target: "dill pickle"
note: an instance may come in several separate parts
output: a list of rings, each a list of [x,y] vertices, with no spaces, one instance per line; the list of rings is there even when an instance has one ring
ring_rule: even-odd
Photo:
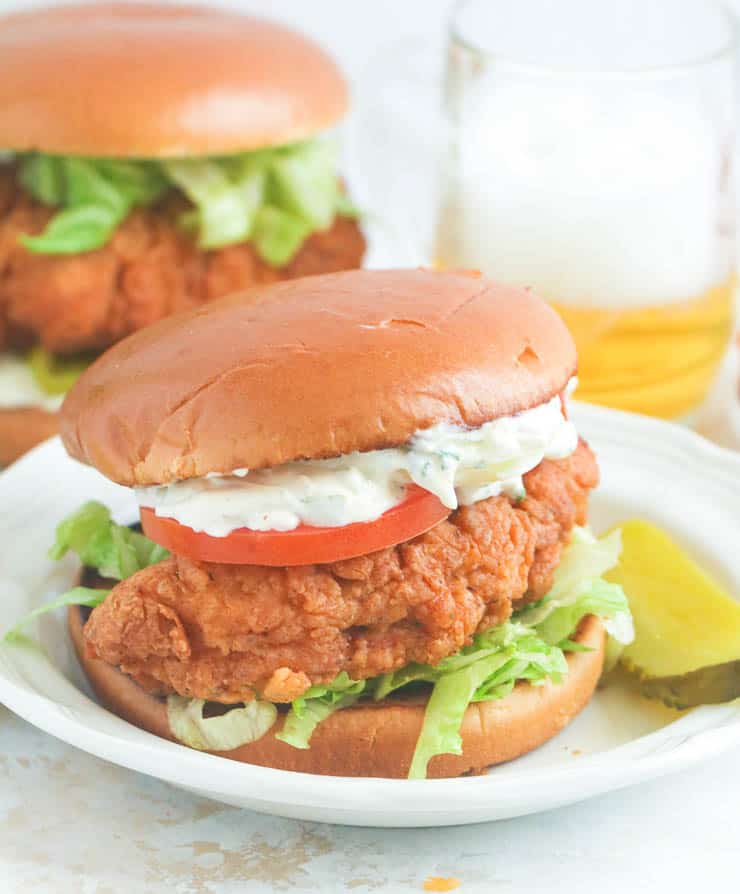
[[[740,660],[700,669],[684,675],[662,678],[646,679],[641,682],[640,689],[645,697],[662,701],[667,707],[683,709],[705,704],[725,703],[740,698]]]
[[[637,680],[643,694],[673,707],[684,707],[729,701],[740,697],[740,605],[659,528],[644,520],[635,519],[621,525],[623,547],[618,565],[604,576],[608,580],[621,585],[628,597],[635,627],[635,639],[622,653],[621,664]]]

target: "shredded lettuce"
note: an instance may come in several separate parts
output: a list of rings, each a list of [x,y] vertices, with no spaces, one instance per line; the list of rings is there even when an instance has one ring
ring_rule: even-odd
[[[620,587],[605,582],[601,576],[618,561],[621,546],[618,531],[598,540],[586,530],[577,528],[555,574],[551,591],[538,603],[517,613],[510,621],[476,635],[471,644],[435,665],[410,664],[394,672],[366,680],[354,681],[343,671],[329,684],[313,686],[291,704],[278,739],[296,748],[307,749],[316,727],[333,713],[354,704],[361,698],[381,700],[398,690],[420,684],[432,687],[409,772],[409,779],[425,778],[430,759],[442,753],[460,754],[462,750],[461,727],[469,704],[505,698],[520,680],[538,686],[548,681],[559,683],[568,670],[565,652],[585,651],[587,647],[571,639],[582,619],[589,614],[599,615],[623,643],[632,636],[628,604]],[[193,747],[221,750],[243,744],[264,733],[245,718],[243,730],[238,724],[238,711],[232,711],[221,717],[203,720],[200,700],[170,701],[178,713],[172,727],[177,738]],[[221,725],[227,730],[222,738],[203,739],[208,724],[218,737]],[[258,711],[248,704],[241,710]],[[263,723],[271,727],[265,712]]]
[[[593,614],[602,618],[616,648],[634,637],[627,600],[620,586],[604,581],[602,575],[616,564],[622,547],[618,530],[598,540],[586,529],[576,528],[554,576],[552,588],[541,601],[516,613],[509,621],[476,635],[471,644],[435,665],[412,664],[372,679],[355,681],[344,671],[328,684],[313,686],[292,703],[277,738],[295,748],[306,749],[317,726],[331,714],[355,704],[360,698],[382,700],[395,691],[416,685],[431,686],[421,730],[410,766],[409,778],[425,778],[429,761],[438,754],[462,752],[461,726],[469,704],[505,698],[520,680],[536,686],[561,681],[568,669],[565,653],[587,649],[572,638],[584,616]],[[167,557],[168,552],[141,534],[112,521],[109,510],[98,502],[88,502],[59,524],[50,555],[57,560],[72,550],[86,566],[94,567],[104,577],[120,580]],[[277,717],[275,705],[256,700],[209,719],[203,716],[204,701],[171,696],[167,701],[170,724],[176,738],[192,747],[216,751],[228,750],[261,737],[272,727]],[[108,591],[77,587],[33,611],[6,635],[6,640],[20,642],[22,626],[47,611],[71,604],[94,606],[105,600]]]
[[[572,540],[555,572],[552,588],[541,601],[517,613],[516,622],[532,627],[546,643],[559,644],[565,642],[586,614],[594,614],[604,619],[608,632],[623,645],[631,642],[634,637],[628,601],[621,587],[605,581],[600,577],[617,564],[621,550],[621,537],[618,529],[598,541],[587,529],[576,527],[573,531]]]
[[[274,703],[256,700],[245,703],[240,707],[234,707],[222,714],[208,718],[203,716],[204,701],[200,699],[190,699],[175,695],[169,695],[167,701],[167,710],[170,729],[177,740],[197,750],[228,751],[257,740],[267,733],[277,718],[277,709]]]
[[[27,356],[27,361],[37,384],[47,395],[58,395],[65,394],[94,359],[87,355],[77,355],[64,357],[52,354],[40,346],[35,346]]]
[[[330,226],[337,210],[341,190],[336,174],[337,161],[334,143],[326,141],[314,141],[301,144],[298,149],[278,151],[272,161],[272,203],[283,211],[305,221],[313,230],[324,230]]]
[[[38,200],[59,209],[42,234],[20,236],[22,244],[32,251],[47,254],[79,253],[103,247],[133,208],[153,204],[172,186],[182,192],[194,206],[180,218],[183,227],[195,232],[200,246],[209,250],[252,239],[257,252],[269,264],[279,267],[290,261],[311,232],[328,228],[336,214],[354,216],[358,213],[343,194],[336,174],[337,158],[333,142],[319,139],[229,156],[156,161],[148,160],[126,161],[33,153],[19,156],[19,178],[24,187]]]
[[[591,613],[601,617],[610,631],[619,636],[621,642],[629,641],[632,635],[628,603],[620,587],[606,582],[600,577],[618,562],[621,545],[618,531],[598,540],[588,530],[577,528],[555,574],[551,590],[540,602],[517,613],[510,621],[475,636],[472,644],[434,666],[411,664],[395,672],[366,681],[354,682],[344,673],[327,686],[315,687],[293,704],[280,738],[295,747],[307,748],[315,726],[332,712],[352,704],[361,696],[381,700],[395,691],[414,684],[431,684],[432,688],[410,769],[409,778],[425,778],[429,761],[436,755],[444,753],[460,754],[462,749],[460,730],[465,712],[471,703],[505,698],[520,680],[536,686],[549,681],[560,682],[568,670],[565,651],[582,651],[588,648],[571,639],[582,619]]]
[[[381,700],[394,691],[411,683],[420,682],[434,683],[443,677],[467,669],[470,665],[501,655],[503,650],[509,646],[516,635],[520,633],[520,629],[508,622],[476,635],[472,644],[444,659],[438,665],[410,664],[395,672],[382,675],[375,680],[374,697],[376,701]]]
[[[476,636],[472,644],[434,666],[416,665],[378,678],[374,697],[380,700],[391,692],[412,682],[433,683],[433,689],[426,708],[423,724],[410,769],[409,778],[424,778],[429,760],[436,754],[447,753],[460,754],[462,747],[460,732],[464,713],[472,701],[485,701],[502,698],[509,694],[518,680],[526,680],[538,686],[548,679],[558,682],[568,669],[562,649],[545,643],[530,629],[517,623],[506,623]]]
[[[32,252],[47,254],[74,254],[99,248],[107,244],[118,226],[135,206],[151,204],[168,188],[168,182],[155,162],[129,162],[65,156],[52,156],[35,153],[21,158],[19,178],[24,187],[41,202],[62,208],[51,220],[43,233],[35,236],[24,235],[20,237],[21,243]]]
[[[252,242],[260,256],[274,267],[284,266],[291,260],[312,230],[311,225],[298,216],[271,205],[266,205],[261,208],[256,216]]]
[[[31,252],[42,254],[75,254],[92,250],[105,246],[126,214],[115,214],[112,209],[102,206],[88,205],[81,207],[65,209],[54,216],[42,234],[34,236],[23,234],[18,239]]]
[[[223,161],[207,159],[191,159],[163,162],[163,168],[171,182],[180,188],[195,207],[195,212],[188,212],[183,222],[188,228],[193,228],[197,231],[200,245],[207,250],[247,240],[251,235],[256,215],[263,201],[266,183],[266,166],[256,161],[250,164],[248,155],[241,166],[227,165]]]
[[[416,744],[408,776],[413,779],[425,778],[428,762],[434,756],[441,753],[462,754],[462,742],[460,731],[467,707],[481,689],[482,700],[502,696],[492,694],[498,687],[509,683],[512,687],[517,677],[506,671],[508,665],[512,673],[520,665],[526,668],[526,662],[516,662],[516,649],[513,645],[502,649],[498,653],[481,658],[457,670],[442,674],[435,683],[426,708],[421,731]]]
[[[304,695],[293,701],[282,730],[276,734],[276,738],[299,749],[309,749],[309,741],[317,725],[335,711],[348,707],[358,699],[365,689],[368,681],[353,681],[345,672],[341,672],[330,684],[313,686],[306,691]]]
[[[482,701],[506,697],[519,679],[539,686],[548,679],[558,682],[567,671],[564,650],[575,651],[570,638],[585,615],[594,614],[610,622],[619,617],[623,623],[611,627],[627,641],[631,638],[631,626],[623,622],[630,618],[627,600],[620,587],[605,582],[599,577],[617,563],[621,548],[618,530],[598,541],[587,529],[574,528],[572,539],[555,573],[551,590],[539,603],[516,614],[512,622],[476,637],[472,646],[459,653],[464,658],[471,658],[477,653],[481,656],[464,669],[445,674],[443,661],[435,670],[443,673],[437,679],[426,709],[422,730],[413,757],[409,778],[424,778],[429,760],[439,753],[461,754],[460,728],[465,711],[471,701]],[[495,644],[500,648],[499,656],[485,654]]]
[[[19,167],[19,180],[22,186],[37,199],[45,204],[54,206],[63,205],[65,196],[63,158],[39,153],[34,153],[24,157]]]
[[[96,501],[89,501],[57,525],[55,542],[48,553],[52,559],[59,560],[70,551],[75,552],[84,566],[95,569],[104,578],[121,580],[148,566],[159,562],[168,557],[168,551],[131,528],[113,522],[108,508]],[[41,615],[64,606],[79,605],[94,607],[104,601],[110,591],[96,588],[75,587],[25,615],[5,636],[7,642],[18,642],[21,635],[20,631],[30,622]]]

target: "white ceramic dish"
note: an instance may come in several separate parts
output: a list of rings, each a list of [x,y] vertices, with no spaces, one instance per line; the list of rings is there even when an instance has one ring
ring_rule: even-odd
[[[506,818],[557,807],[672,772],[713,756],[740,742],[740,705],[707,706],[681,716],[614,685],[599,691],[585,712],[562,734],[532,755],[493,770],[486,776],[447,780],[417,781],[317,777],[243,765],[166,742],[119,719],[92,701],[69,646],[62,614],[42,618],[35,632],[45,651],[0,645],[0,701],[36,726],[90,753],[213,799],[267,813],[322,822],[380,826],[439,826]],[[666,528],[734,593],[740,593],[740,456],[716,447],[684,429],[646,418],[578,405],[573,411],[579,429],[599,454],[603,481],[592,499],[592,525],[597,531],[635,515],[647,517]],[[130,493],[69,459],[56,439],[33,451],[0,476],[1,579],[4,592],[3,628],[34,606],[69,586],[75,574],[74,560],[54,564],[45,558],[57,521],[87,498],[108,502],[121,520],[131,520],[135,508]]]

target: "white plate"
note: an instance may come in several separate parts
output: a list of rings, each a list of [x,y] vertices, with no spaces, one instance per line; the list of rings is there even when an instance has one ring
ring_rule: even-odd
[[[374,826],[431,826],[469,823],[510,817],[557,807],[671,772],[716,755],[740,742],[740,704],[703,707],[681,716],[615,686],[600,690],[584,713],[560,735],[533,754],[475,778],[421,781],[319,777],[254,767],[189,750],[142,731],[99,707],[90,697],[69,646],[62,614],[41,619],[36,632],[49,658],[37,649],[0,646],[0,701],[36,726],[95,755],[217,800],[263,812],[315,821]],[[577,405],[573,413],[580,430],[599,454],[603,481],[592,499],[592,523],[596,530],[638,514],[662,525],[731,590],[740,593],[740,551],[738,547],[738,508],[740,504],[740,456],[716,447],[684,429],[645,418]],[[45,558],[57,521],[85,500],[93,498],[109,503],[121,520],[130,521],[135,510],[130,493],[67,458],[58,440],[45,443],[0,476],[2,571],[5,626],[73,581],[76,564],[71,560],[56,564]]]

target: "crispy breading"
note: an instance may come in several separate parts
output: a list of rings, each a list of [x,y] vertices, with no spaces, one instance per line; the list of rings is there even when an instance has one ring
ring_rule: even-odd
[[[591,450],[582,442],[569,459],[543,462],[525,477],[528,498],[516,504],[502,496],[459,509],[431,530],[403,544],[354,559],[324,565],[283,568],[202,563],[175,556],[118,584],[103,604],[94,610],[84,630],[90,654],[120,667],[149,691],[178,694],[228,703],[248,699],[255,693],[277,702],[293,700],[311,684],[327,682],[343,669],[354,679],[364,679],[416,662],[434,664],[468,644],[475,632],[506,621],[514,607],[545,595],[573,524],[585,522],[588,491],[598,482],[598,470]]]
[[[0,348],[23,348],[38,342],[51,352],[65,353],[102,350],[128,334],[170,314],[253,285],[312,274],[333,272],[360,266],[366,245],[356,222],[338,216],[329,230],[312,234],[287,266],[275,269],[259,258],[249,242],[207,252],[198,248],[191,237],[177,226],[177,216],[186,207],[183,200],[171,195],[153,207],[134,210],[117,229],[109,243],[100,249],[75,255],[47,255],[28,252],[18,241],[20,234],[39,234],[55,211],[35,201],[15,183],[13,167],[0,168]]]

